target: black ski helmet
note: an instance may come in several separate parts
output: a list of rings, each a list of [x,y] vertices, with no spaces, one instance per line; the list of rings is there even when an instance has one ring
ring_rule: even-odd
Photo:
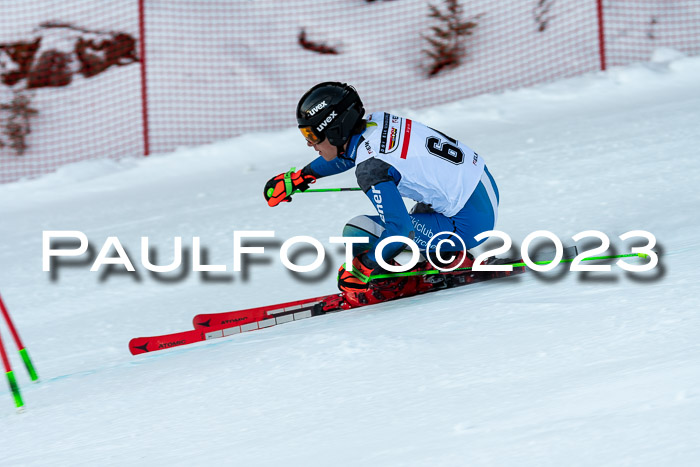
[[[308,141],[315,143],[321,143],[326,137],[331,144],[341,150],[350,138],[354,129],[362,118],[364,114],[364,107],[358,94],[354,88],[348,84],[337,82],[324,82],[314,86],[302,96],[297,106],[296,114],[299,128]]]

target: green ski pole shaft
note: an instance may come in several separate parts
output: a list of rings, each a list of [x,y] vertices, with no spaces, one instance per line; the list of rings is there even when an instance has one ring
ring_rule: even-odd
[[[357,187],[346,187],[342,188],[337,188],[315,189],[309,189],[304,191],[298,190],[293,191],[292,194],[303,193],[308,193],[313,192],[317,193],[322,192],[334,192],[357,191],[361,191],[361,188]]]
[[[425,271],[412,271],[392,273],[382,274],[372,276],[368,279],[370,280],[391,278],[423,275],[439,274],[443,272],[438,270],[429,270]],[[647,257],[648,255],[641,253],[633,253],[627,254],[592,257],[582,259],[581,261],[593,261],[619,258],[634,257]],[[520,267],[527,266],[527,263],[522,262],[500,265],[498,266],[505,266]],[[546,260],[542,261],[535,261],[533,264],[541,265],[550,264],[552,260]],[[473,267],[466,267],[464,268],[456,268],[451,272],[460,271],[469,271],[473,269]],[[559,261],[565,263],[573,262],[575,258],[566,258]]]
[[[16,344],[22,359],[26,367],[32,381],[38,381],[38,376],[34,366],[30,358],[27,350],[23,344],[4,303],[0,295],[0,310],[4,318]]]

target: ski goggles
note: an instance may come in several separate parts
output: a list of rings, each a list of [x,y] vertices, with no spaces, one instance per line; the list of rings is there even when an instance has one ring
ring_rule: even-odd
[[[318,144],[324,141],[325,137],[323,134],[319,135],[315,132],[311,126],[304,126],[299,128],[302,134],[307,141],[312,144]]]

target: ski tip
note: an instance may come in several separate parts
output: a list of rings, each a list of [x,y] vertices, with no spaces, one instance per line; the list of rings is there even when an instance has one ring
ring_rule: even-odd
[[[136,355],[149,352],[148,345],[149,342],[147,341],[144,342],[144,338],[134,338],[129,341],[128,345],[131,354]]]
[[[194,329],[207,328],[213,327],[211,325],[211,318],[205,319],[204,320],[205,316],[201,315],[196,315],[193,319],[193,325]]]

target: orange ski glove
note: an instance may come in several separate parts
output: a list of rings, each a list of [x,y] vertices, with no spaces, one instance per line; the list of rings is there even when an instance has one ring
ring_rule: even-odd
[[[311,183],[315,183],[316,179],[312,174],[304,174],[302,170],[296,171],[296,167],[292,167],[288,172],[280,174],[274,177],[267,182],[264,189],[264,196],[269,206],[273,207],[282,202],[291,202],[291,195],[296,190],[304,191],[308,189]]]

